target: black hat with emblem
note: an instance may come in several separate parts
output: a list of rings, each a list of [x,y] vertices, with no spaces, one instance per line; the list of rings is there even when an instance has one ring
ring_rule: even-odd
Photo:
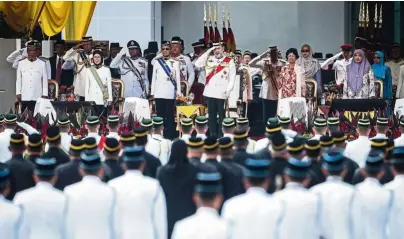
[[[309,157],[318,157],[320,155],[321,149],[320,141],[312,139],[314,140],[308,140],[304,146],[306,152]]]
[[[328,152],[324,154],[323,154],[322,158],[323,160],[322,167],[326,169],[331,172],[339,172],[343,169],[345,168],[345,158],[342,152],[338,150],[332,150]]]
[[[333,146],[334,142],[333,138],[331,136],[325,135],[320,137],[320,144],[322,148],[329,148]]]
[[[147,128],[143,127],[139,127],[134,129],[135,143],[140,146],[141,145],[146,145],[148,141],[148,132]]]
[[[217,149],[219,145],[219,143],[216,136],[212,135],[214,136],[208,136],[204,141],[204,147],[205,151],[213,151]]]
[[[340,122],[339,118],[333,117],[329,117],[327,120],[328,127],[329,126],[336,126],[340,124]]]
[[[191,118],[182,118],[181,121],[181,126],[184,128],[192,128],[193,124],[193,122]]]
[[[246,50],[243,52],[243,56],[247,55],[251,56],[252,53],[250,52],[252,51]]]
[[[279,117],[279,123],[282,125],[289,125],[291,122],[291,118],[289,117]]]
[[[370,124],[370,120],[368,119],[359,119],[358,122],[358,126],[361,127],[365,128],[369,128]]]
[[[198,149],[203,147],[204,145],[204,140],[203,142],[202,138],[198,137],[192,137],[188,140],[187,144],[189,148]]]
[[[289,153],[293,155],[300,154],[304,149],[304,144],[303,140],[299,138],[295,138],[292,142],[288,144],[287,149]]]
[[[153,123],[152,119],[148,118],[144,118],[140,121],[142,122],[140,123],[142,127],[147,128],[145,129],[150,130],[152,128],[153,124]]]
[[[316,118],[314,121],[314,126],[317,128],[323,128],[327,127],[327,121],[325,119],[321,118]]]
[[[344,133],[340,131],[335,131],[337,132],[332,132],[332,134],[331,134],[333,138],[334,143],[338,144],[339,143],[344,143],[346,141],[346,137]]]
[[[154,128],[158,128],[162,126],[163,126],[164,120],[162,117],[154,117],[152,118],[153,126]]]
[[[368,172],[378,172],[381,170],[382,170],[384,163],[384,155],[381,151],[377,150],[371,149],[367,157],[365,165],[365,170]]]
[[[71,122],[70,121],[68,116],[67,115],[63,115],[59,117],[57,123],[58,126],[66,126],[70,125]]]
[[[120,44],[117,42],[111,42],[110,45],[110,49],[115,48],[120,48]]]
[[[209,194],[213,194],[222,192],[222,179],[221,175],[216,168],[217,167],[209,167],[212,165],[208,165],[205,167],[201,167],[201,171],[197,173],[196,178],[195,192],[204,194],[208,193]]]
[[[372,139],[370,140],[371,142],[371,148],[375,150],[378,150],[384,153],[386,152],[387,143],[387,139],[377,138],[376,139]]]
[[[183,39],[179,38],[181,37],[175,36],[173,38],[172,36],[171,43],[172,44],[182,44],[181,40]]]
[[[113,128],[118,126],[119,124],[119,116],[115,115],[109,115],[107,119],[107,122],[110,127],[114,127]]]
[[[47,142],[54,143],[60,141],[61,137],[60,133],[60,129],[58,127],[52,126],[48,128],[46,133],[47,137]]]
[[[223,118],[222,125],[224,128],[230,128],[235,127],[235,122],[233,118],[225,118],[224,120]]]
[[[93,41],[93,38],[90,36],[83,36],[82,39],[83,42]]]
[[[123,161],[126,163],[135,163],[140,162],[145,160],[144,155],[144,148],[142,147],[126,147],[128,148],[124,148],[123,155]]]
[[[24,135],[19,133],[13,133],[12,135],[11,133],[10,140],[10,147],[15,148],[20,148],[25,146],[25,142]]]
[[[234,54],[237,55],[241,56],[242,54],[241,50],[237,50],[239,49],[235,50]]]
[[[377,126],[388,126],[388,119],[384,117],[377,117]]]
[[[219,147],[221,150],[225,150],[230,149],[232,148],[234,144],[231,138],[229,137],[223,137],[219,139]]]
[[[125,133],[121,134],[120,139],[120,143],[124,146],[129,146],[135,144],[136,137],[135,136],[133,132],[127,132],[129,133]]]
[[[6,125],[11,125],[16,123],[17,121],[17,115],[13,114],[6,114],[4,117],[4,121]]]
[[[40,157],[35,159],[35,168],[34,173],[39,176],[54,176],[55,174],[55,170],[57,166],[57,162],[56,158],[44,157]]]
[[[112,154],[119,153],[121,148],[119,143],[117,139],[112,137],[109,137],[105,140],[104,145],[104,150],[109,153]]]
[[[170,46],[171,45],[170,41],[165,40],[161,42],[161,46],[163,47],[164,46]]]
[[[85,149],[88,150],[92,151],[94,150],[98,150],[98,147],[96,139],[92,137],[89,137],[84,139]]]
[[[270,172],[270,163],[269,159],[261,159],[247,158],[244,164],[245,168],[243,171],[244,176],[248,178],[265,178],[269,176]]]
[[[138,42],[134,40],[130,40],[127,44],[127,48],[130,49],[140,49],[140,46]]]
[[[237,126],[242,126],[249,125],[249,119],[247,118],[237,118],[236,120]]]
[[[248,132],[245,130],[240,129],[236,129],[233,133],[234,142],[235,141],[244,141],[248,139]]]
[[[81,153],[85,148],[85,144],[84,140],[78,139],[72,139],[70,144],[69,155],[79,157]]]
[[[95,126],[99,125],[99,117],[97,116],[88,116],[86,120],[86,124],[90,126]]]
[[[42,138],[40,134],[35,133],[30,135],[29,134],[28,141],[28,150],[32,152],[41,152],[43,147],[43,143]]]
[[[278,152],[282,151],[286,149],[288,145],[287,145],[285,137],[282,133],[278,132],[279,133],[275,133],[271,138],[271,143],[272,141],[271,148],[274,152]]]
[[[311,166],[311,162],[309,161],[296,159],[294,158],[289,158],[287,166],[284,171],[285,173],[286,174],[294,178],[304,178],[308,176],[309,176],[309,174]]]

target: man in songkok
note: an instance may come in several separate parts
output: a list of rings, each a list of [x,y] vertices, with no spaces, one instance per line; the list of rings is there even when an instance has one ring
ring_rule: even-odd
[[[340,131],[340,122],[339,118],[334,117],[330,117],[328,118],[327,119],[328,133],[331,134],[336,131]]]
[[[348,171],[345,177],[344,176],[344,181],[348,183],[351,183],[353,179],[355,172],[359,167],[357,163],[350,158],[344,156],[345,160],[345,163]],[[338,149],[339,150],[344,154],[345,149],[346,145],[346,137],[343,132],[333,132],[332,135],[334,143],[334,148]]]
[[[99,130],[100,124],[98,116],[88,116],[86,120],[86,127],[87,125],[88,133],[87,138],[91,137],[96,139],[96,143],[98,147],[101,137],[99,134]]]
[[[238,118],[236,121],[237,125],[237,129],[245,131],[248,133],[249,133],[250,129],[249,122],[248,118]],[[246,148],[247,153],[253,154],[256,150],[256,144],[257,142],[255,140],[248,138],[248,143],[247,150]]]
[[[110,169],[111,174],[107,175],[106,174],[104,178],[106,182],[120,176],[124,174],[124,171],[119,161],[119,156],[121,149],[119,142],[116,138],[110,137],[112,138],[107,138],[104,143],[103,150],[103,154],[105,159],[103,163],[105,165]]]
[[[193,122],[191,118],[182,118],[181,120],[180,127],[182,135],[181,134],[181,139],[185,141],[185,142],[189,142],[188,141],[191,136],[191,135],[193,128]]]
[[[372,139],[387,139],[386,133],[387,133],[389,129],[388,120],[387,118],[381,117],[377,117],[376,125],[376,129],[377,133],[375,137],[371,138]]]
[[[320,142],[322,153],[326,153],[333,147],[334,141],[332,137],[327,135],[325,135],[320,137]]]
[[[62,150],[61,145],[61,136],[59,127],[53,126],[52,126],[48,128],[46,133],[47,135],[46,139],[49,146],[49,147],[48,151],[44,154],[44,157],[53,158],[55,158],[57,162],[57,165],[60,165],[66,163],[70,161],[69,157],[66,152]]]
[[[109,131],[108,135],[105,137],[110,138],[112,138],[110,137],[117,139],[119,142],[119,137],[120,137],[118,132],[120,124],[119,123],[119,117],[116,115],[109,115],[107,119],[107,127]]]
[[[207,120],[206,116],[197,116],[195,120],[195,129],[197,133],[196,137],[200,137],[203,140],[207,139],[206,138],[206,132],[207,132],[209,128],[208,127],[208,118]]]
[[[248,132],[244,130],[238,129],[233,133],[234,143],[235,153],[233,159],[234,162],[241,166],[244,166],[244,162],[247,158],[251,158],[252,154],[247,153],[246,148],[247,150],[248,144]]]
[[[236,128],[236,124],[234,119],[232,118],[225,118],[224,120],[223,118],[222,127],[223,137],[228,137],[233,140],[233,132],[234,132]]]
[[[149,177],[156,178],[157,171],[160,166],[162,165],[159,159],[154,156],[145,150],[144,149],[143,154],[143,155],[145,159],[145,164],[146,162],[145,168],[143,172],[144,175]],[[145,148],[145,147],[148,143],[148,132],[147,128],[143,127],[139,127],[134,130],[135,134],[135,146]]]
[[[44,152],[44,147],[41,135],[39,134],[34,133],[34,134],[29,135],[28,139],[28,143],[27,150],[28,156],[25,158],[28,160],[32,163],[35,164],[35,162],[36,158],[40,157]]]
[[[286,138],[288,143],[293,141],[294,138],[298,135],[297,132],[291,129],[290,128],[291,122],[291,118],[289,117],[279,117],[279,123],[281,124],[282,130],[281,130],[283,134],[284,134]]]
[[[151,141],[149,142],[148,143],[146,151],[150,152],[152,155],[160,159],[162,165],[163,165],[167,164],[171,148],[171,141],[163,137],[163,133],[164,129],[163,122],[164,121],[162,117],[154,117],[152,118],[153,126],[153,132]]]
[[[192,137],[188,140],[187,144],[188,148],[188,159],[192,165],[193,164],[195,166],[199,166],[201,163],[202,153],[203,155],[204,149],[204,141],[199,137]]]
[[[8,148],[9,147],[10,139],[11,134],[15,132],[14,131],[17,126],[17,115],[13,114],[6,114],[4,117],[4,131],[0,133],[0,162],[4,163],[11,158],[11,153]]]
[[[358,124],[357,131],[359,135],[359,137],[355,140],[348,142],[346,147],[344,153],[345,156],[350,158],[356,162],[359,166],[360,167],[364,167],[367,156],[371,148],[371,144],[369,138],[368,140],[368,136],[370,132],[370,120],[368,119],[359,119]]]
[[[268,146],[270,142],[270,136],[278,132],[281,132],[281,128],[282,129],[279,123],[279,119],[275,117],[271,118],[269,118],[266,123],[265,133],[265,137],[262,139],[258,140],[256,146],[256,150],[254,151],[258,152]]]
[[[320,140],[320,138],[326,134],[327,128],[327,121],[325,119],[321,118],[316,118],[314,121],[314,128],[313,126],[314,136],[310,139],[316,140]]]

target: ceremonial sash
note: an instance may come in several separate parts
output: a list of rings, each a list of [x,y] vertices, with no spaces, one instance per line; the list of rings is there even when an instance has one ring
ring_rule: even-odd
[[[174,79],[175,77],[171,71],[171,70],[164,59],[160,58],[157,60],[160,65],[173,85],[175,90],[174,95],[174,97],[177,90],[177,85],[175,79]]]
[[[141,74],[138,70],[133,64],[131,60],[128,58],[124,58],[123,61],[128,65],[130,69],[138,79],[143,93],[142,96],[142,98],[146,98],[146,91],[143,80],[141,76]]]
[[[110,98],[109,97],[109,94],[107,89],[105,89],[104,85],[103,85],[100,77],[94,66],[90,66],[89,68],[94,78],[97,83],[97,84],[100,88],[103,94],[103,98],[106,99]]]
[[[222,65],[223,61],[225,63],[229,63],[231,59],[232,58],[226,57],[225,56],[224,60],[211,71],[207,77],[206,75],[206,85],[207,85],[213,76],[217,73],[221,71],[226,67]]]

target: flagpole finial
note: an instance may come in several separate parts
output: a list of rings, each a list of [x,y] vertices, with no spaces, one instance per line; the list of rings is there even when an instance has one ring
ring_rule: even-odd
[[[379,23],[379,28],[382,28],[382,22],[383,22],[382,18],[383,14],[382,16],[383,9],[382,8],[383,5],[381,3],[380,8]]]
[[[223,5],[222,12],[222,23],[225,24],[226,19],[225,8]]]
[[[374,27],[377,28],[378,28],[378,7],[376,2],[375,7],[374,22]]]
[[[212,18],[211,5],[212,4],[208,3],[209,18],[209,23],[213,22],[212,21]]]
[[[203,19],[206,25],[207,18],[206,13],[206,3],[204,3],[204,19]]]
[[[214,7],[214,13],[213,18],[215,19],[213,19],[215,24],[217,24],[217,4],[215,4]]]
[[[369,7],[367,3],[366,5],[366,27],[370,26],[369,25]]]
[[[227,19],[229,26],[230,24],[231,19],[230,12],[230,5],[228,5],[228,14]]]
[[[364,26],[362,25],[363,23],[362,12],[363,2],[360,3],[359,16],[358,15],[359,23],[359,27],[360,27]]]

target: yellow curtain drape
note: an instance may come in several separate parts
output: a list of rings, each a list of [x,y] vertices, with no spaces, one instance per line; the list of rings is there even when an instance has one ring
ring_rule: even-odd
[[[65,40],[80,40],[86,34],[91,21],[94,10],[96,6],[96,1],[74,1],[71,6],[70,12],[67,23],[65,29]]]
[[[40,17],[39,22],[44,33],[48,36],[53,36],[59,33],[63,30],[66,25],[71,9],[72,3],[71,1],[47,1],[44,7]]]
[[[2,12],[5,20],[8,26],[13,30],[20,33],[27,32],[32,32],[45,5],[45,1],[0,1],[0,12]]]

